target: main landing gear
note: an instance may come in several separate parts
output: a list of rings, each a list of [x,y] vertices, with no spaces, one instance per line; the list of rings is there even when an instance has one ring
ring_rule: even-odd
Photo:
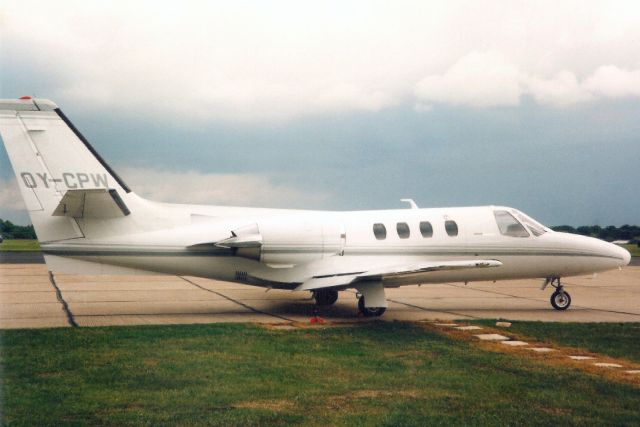
[[[356,286],[357,292],[359,312],[366,317],[379,317],[385,312],[388,305],[385,294],[383,283],[380,281],[368,282],[360,283]]]
[[[338,297],[338,291],[332,290],[321,289],[321,290],[314,291],[313,295],[316,302],[316,305],[321,306],[326,306],[333,305],[337,301]]]
[[[338,291],[334,290],[326,289],[322,289],[313,291],[313,298],[315,299],[315,303],[313,309],[313,316],[310,320],[310,323],[315,324],[315,323],[322,324],[326,321],[320,317],[319,312],[320,312],[319,307],[322,306],[328,306],[332,305],[337,301],[338,297]]]
[[[555,288],[555,290],[551,296],[550,301],[554,309],[559,310],[564,310],[568,309],[571,303],[571,298],[568,292],[565,291],[558,276],[553,278],[547,278],[543,286],[543,290],[548,284]]]
[[[359,311],[366,317],[376,317],[380,316],[386,311],[387,303],[382,282],[367,282],[357,284],[357,294]],[[331,289],[319,289],[312,292],[315,300],[314,311],[314,316],[312,319],[318,319],[319,307],[332,305],[338,300],[338,291]]]
[[[365,307],[365,299],[364,295],[361,295],[358,300],[358,307],[360,312],[366,317],[378,317],[382,315],[386,311],[386,307]]]

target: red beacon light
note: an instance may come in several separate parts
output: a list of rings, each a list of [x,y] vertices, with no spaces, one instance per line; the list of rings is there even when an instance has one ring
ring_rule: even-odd
[[[30,100],[33,98],[30,96],[23,96],[18,99],[22,100]]]

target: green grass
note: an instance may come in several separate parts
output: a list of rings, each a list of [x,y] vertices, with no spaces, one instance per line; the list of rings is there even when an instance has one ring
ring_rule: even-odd
[[[578,347],[613,357],[620,357],[640,363],[640,323],[562,323],[538,322],[512,321],[512,325],[508,330],[515,333],[520,333],[544,342],[555,343],[562,346]],[[489,326],[495,325],[496,320],[481,320],[471,323],[477,323]]]
[[[640,257],[640,248],[638,245],[634,244],[627,244],[623,245],[619,245],[621,246],[628,250],[631,253],[632,257]]]
[[[4,240],[0,245],[0,251],[40,251],[40,247],[37,240],[24,240],[17,239],[13,240]]]
[[[487,352],[406,323],[382,322],[362,326],[314,330],[271,331],[250,325],[192,325],[2,331],[3,423],[15,425],[384,425],[627,425],[640,423],[640,394],[634,386],[612,382],[570,369],[554,367],[517,356]]]

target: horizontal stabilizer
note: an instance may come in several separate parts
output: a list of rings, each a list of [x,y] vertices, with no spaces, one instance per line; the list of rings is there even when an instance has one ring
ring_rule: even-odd
[[[67,190],[62,199],[52,214],[54,216],[64,216],[76,218],[95,219],[115,218],[129,215],[130,211],[115,189],[87,189],[85,190]]]
[[[357,271],[350,273],[343,273],[332,275],[315,276],[298,286],[295,290],[312,290],[325,288],[338,287],[353,286],[354,283],[362,281],[383,280],[387,278],[393,278],[401,276],[440,271],[482,268],[498,267],[503,264],[497,260],[464,260],[462,261],[453,261],[427,262],[412,264],[398,265],[376,268],[366,271]]]

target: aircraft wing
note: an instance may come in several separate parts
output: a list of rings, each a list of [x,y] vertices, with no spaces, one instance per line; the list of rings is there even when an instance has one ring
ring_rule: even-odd
[[[361,281],[383,280],[389,278],[428,272],[466,269],[498,267],[503,264],[497,260],[475,260],[426,262],[398,265],[394,265],[362,271],[345,272],[333,275],[314,276],[298,286],[295,290],[311,290],[327,288],[348,286]]]

